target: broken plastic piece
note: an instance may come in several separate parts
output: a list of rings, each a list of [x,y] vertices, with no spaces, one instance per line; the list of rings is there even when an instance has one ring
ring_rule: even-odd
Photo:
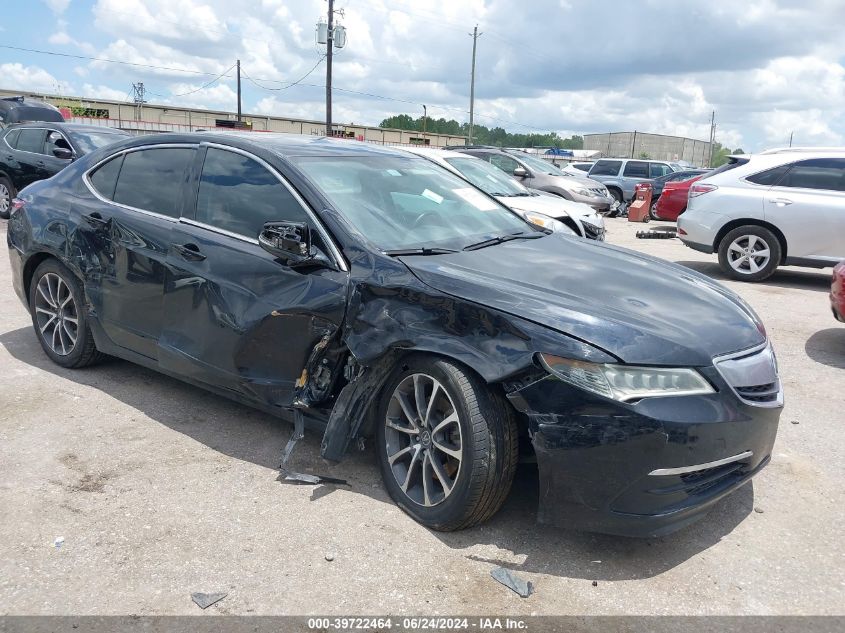
[[[297,442],[304,437],[304,420],[302,412],[298,410],[294,410],[294,431],[284,449],[280,466],[281,469],[287,462],[290,457]]]
[[[349,486],[348,480],[325,476],[313,475],[305,473],[299,473],[282,469],[281,474],[284,478],[285,481],[290,481],[313,485],[322,484],[326,484],[344,485]]]
[[[510,589],[516,593],[522,598],[526,598],[535,592],[533,585],[530,581],[526,581],[512,574],[510,570],[500,567],[496,567],[490,571],[492,577],[497,581]]]
[[[195,592],[190,595],[194,603],[202,609],[205,609],[228,596],[228,592],[210,593]]]

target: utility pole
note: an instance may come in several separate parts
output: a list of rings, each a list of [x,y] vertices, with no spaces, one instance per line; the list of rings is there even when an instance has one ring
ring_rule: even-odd
[[[145,102],[146,104],[144,82],[132,83],[133,91],[133,100],[135,104],[135,116],[136,120],[141,120],[142,116],[142,107]]]
[[[332,137],[332,68],[333,46],[334,0],[328,0],[328,14],[327,47],[326,58],[327,62],[326,79],[326,136]]]
[[[469,114],[469,130],[468,141],[471,146],[473,142],[474,112],[474,94],[475,74],[477,38],[483,34],[478,32],[478,27],[476,25],[472,34],[473,40],[472,56],[471,79],[470,107]]]
[[[711,118],[710,140],[709,143],[709,154],[708,167],[712,167],[713,159],[713,148],[715,137],[715,131],[716,127],[715,120],[715,111],[712,111]]]
[[[791,149],[793,141],[793,136],[794,132],[793,130],[790,134],[789,142],[789,146]]]
[[[237,121],[241,122],[242,118],[241,95],[241,71],[240,60],[238,59],[236,64],[237,68]]]
[[[424,103],[422,106],[424,111],[423,120],[423,133],[424,137],[426,135],[427,127],[427,107]]]

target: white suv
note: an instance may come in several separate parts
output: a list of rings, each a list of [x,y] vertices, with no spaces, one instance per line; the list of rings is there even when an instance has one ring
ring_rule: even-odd
[[[678,218],[678,236],[687,246],[705,253],[718,252],[721,269],[735,280],[760,281],[770,277],[779,265],[795,265],[821,268],[833,266],[845,257],[845,148],[782,148],[751,156],[732,156],[729,163],[690,187],[687,210]]]

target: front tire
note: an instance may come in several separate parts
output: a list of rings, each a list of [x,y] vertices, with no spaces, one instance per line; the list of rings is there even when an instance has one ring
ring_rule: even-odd
[[[754,225],[749,225],[736,228],[727,233],[720,242],[718,249],[720,268],[730,277],[737,280],[753,282],[765,280],[772,275],[780,264],[782,253],[781,243],[771,231],[763,227]]]
[[[377,450],[384,483],[393,500],[418,522],[436,530],[449,531],[463,529],[487,520],[500,508],[510,490],[518,458],[518,437],[512,409],[502,396],[494,392],[477,376],[449,361],[431,356],[418,356],[396,370],[385,386],[378,411]]]
[[[649,218],[656,221],[660,221],[661,218],[657,215],[657,200],[653,200],[651,204],[649,211]]]
[[[30,287],[29,302],[33,325],[40,344],[49,358],[58,365],[68,368],[78,368],[90,365],[100,360],[101,354],[97,351],[92,334],[88,325],[84,307],[84,295],[80,282],[65,266],[52,258],[41,263],[34,273]]]

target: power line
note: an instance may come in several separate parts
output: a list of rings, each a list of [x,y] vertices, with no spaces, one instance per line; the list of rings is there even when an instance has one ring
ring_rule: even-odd
[[[200,91],[210,86],[215,83],[229,72],[236,66],[237,62],[234,64],[210,81],[196,89],[184,93],[178,94],[166,95],[149,91],[148,94],[166,98],[174,98],[186,96]]]
[[[280,80],[260,79],[254,79],[251,77],[242,69],[242,75],[252,83],[259,88],[270,91],[281,91],[290,88],[299,84],[317,69],[320,64],[328,57],[324,54],[311,69],[304,75],[295,81],[288,84],[288,85],[276,88],[264,86],[258,83],[258,81],[264,81],[276,83],[284,83]]]

